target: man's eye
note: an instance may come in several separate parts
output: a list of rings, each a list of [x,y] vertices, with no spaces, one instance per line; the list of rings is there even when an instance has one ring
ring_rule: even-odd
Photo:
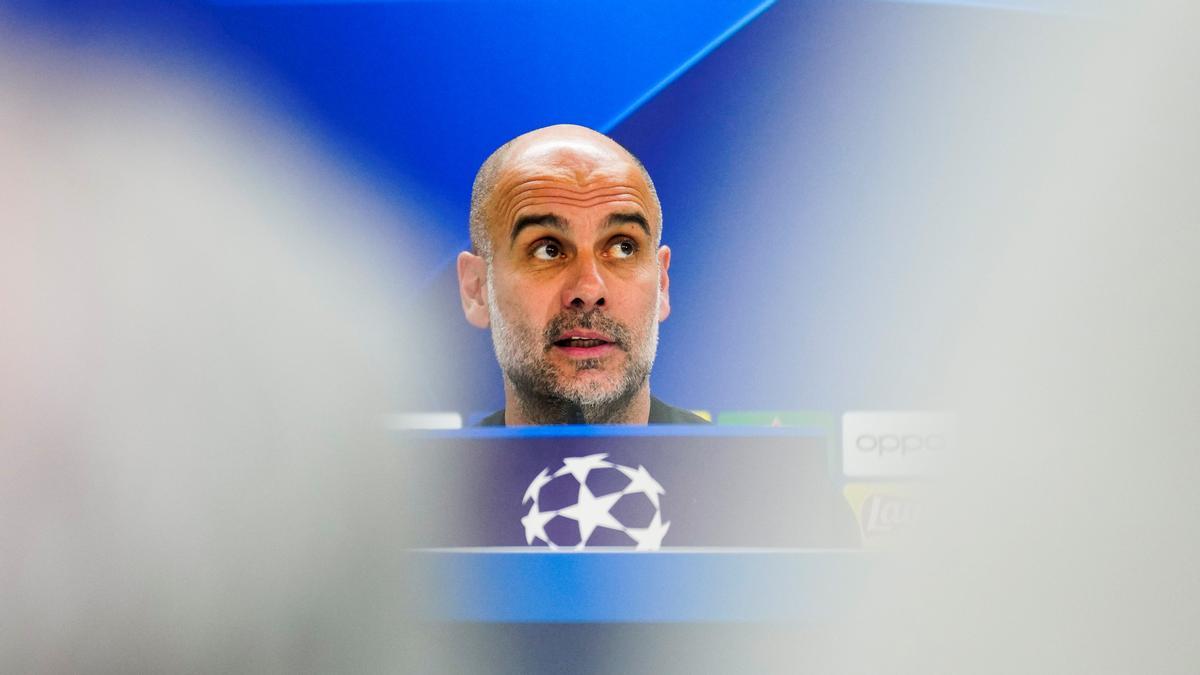
[[[614,257],[619,258],[628,258],[634,255],[637,251],[637,244],[631,240],[627,239],[623,239],[611,245],[609,250]]]
[[[551,241],[544,241],[535,247],[532,253],[535,258],[543,260],[553,260],[558,258],[562,253],[562,249],[558,243]]]

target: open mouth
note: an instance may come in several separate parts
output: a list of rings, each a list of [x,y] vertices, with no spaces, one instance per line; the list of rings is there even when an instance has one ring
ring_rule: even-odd
[[[594,330],[577,328],[567,330],[559,334],[557,339],[550,343],[560,353],[570,358],[579,359],[591,359],[600,358],[610,353],[619,346],[615,339],[608,334]]]
[[[591,348],[611,344],[611,342],[600,338],[569,337],[552,342],[556,346],[566,348]]]

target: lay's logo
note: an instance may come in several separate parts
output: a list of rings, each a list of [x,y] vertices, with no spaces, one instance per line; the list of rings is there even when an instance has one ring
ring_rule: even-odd
[[[859,525],[864,544],[879,544],[904,530],[921,516],[922,503],[910,495],[912,486],[900,483],[851,483],[844,486],[843,493],[854,513]]]
[[[876,494],[868,497],[863,504],[863,514],[861,525],[864,536],[869,537],[892,532],[907,525],[918,517],[920,509],[919,504],[907,498],[890,495],[882,495]]]

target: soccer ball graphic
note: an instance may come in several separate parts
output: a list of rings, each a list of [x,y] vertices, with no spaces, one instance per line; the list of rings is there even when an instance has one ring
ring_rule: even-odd
[[[636,546],[637,550],[658,550],[671,524],[661,521],[660,497],[666,491],[640,464],[636,469],[606,461],[607,452],[581,457],[564,458],[562,467],[551,473],[549,467],[543,469],[533,480],[524,494],[522,504],[532,502],[529,513],[521,519],[528,545],[539,541],[554,549],[572,547],[577,550],[589,545]]]

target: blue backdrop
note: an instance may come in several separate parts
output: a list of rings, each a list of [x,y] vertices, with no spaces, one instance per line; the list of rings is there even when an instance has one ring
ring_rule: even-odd
[[[129,55],[162,59],[163,49],[217,63],[231,83],[269,98],[356,166],[365,180],[419,208],[419,221],[395,224],[419,251],[421,286],[402,290],[420,306],[424,340],[400,347],[441,366],[445,377],[423,384],[412,407],[470,412],[494,410],[503,399],[488,336],[467,326],[460,314],[452,260],[466,244],[467,203],[474,170],[491,149],[522,131],[559,121],[583,124],[608,132],[642,159],[657,183],[665,214],[665,242],[672,246],[672,317],[665,323],[652,385],[656,394],[677,405],[710,409],[840,409],[922,405],[923,382],[937,375],[934,354],[955,328],[945,320],[971,303],[971,288],[939,289],[930,280],[953,264],[925,246],[902,214],[881,219],[894,195],[924,194],[918,161],[895,162],[898,137],[909,148],[945,149],[953,140],[957,121],[939,116],[936,84],[960,79],[970,64],[946,62],[923,39],[933,35],[977,40],[999,23],[1048,21],[1045,10],[1063,8],[1063,2],[952,3],[691,1],[229,2],[9,2],[13,16],[70,44],[115,35]],[[925,307],[920,316],[897,315],[894,307]]]

